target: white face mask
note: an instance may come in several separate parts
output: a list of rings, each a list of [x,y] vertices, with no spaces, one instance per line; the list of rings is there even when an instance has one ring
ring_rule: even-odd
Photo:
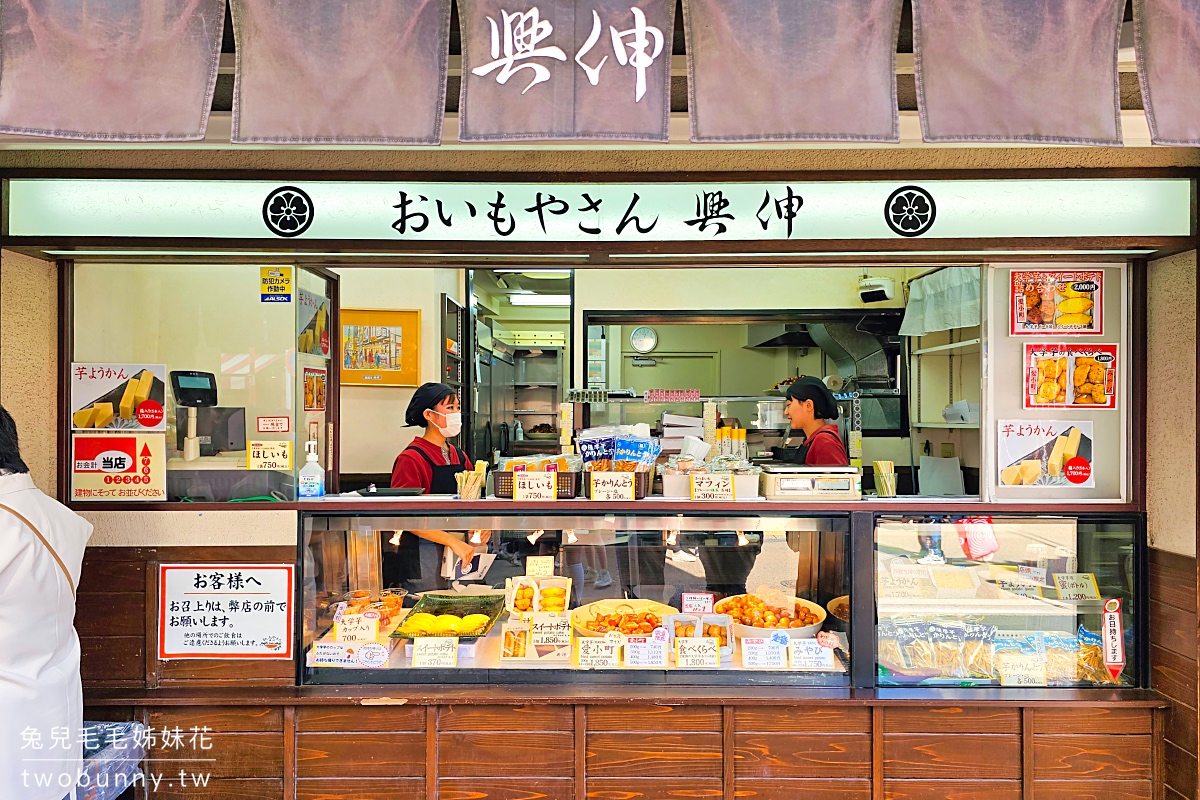
[[[452,438],[456,436],[460,433],[462,425],[461,416],[461,412],[454,412],[447,414],[441,414],[438,412],[432,412],[444,417],[445,421],[445,427],[438,425],[435,421],[434,425],[445,438]]]

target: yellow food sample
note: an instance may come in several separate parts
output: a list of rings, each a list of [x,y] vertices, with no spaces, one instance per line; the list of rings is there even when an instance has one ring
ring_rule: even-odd
[[[1062,473],[1062,467],[1065,457],[1067,442],[1067,436],[1064,435],[1057,437],[1051,454],[1048,460],[1047,469],[1048,474],[1052,477],[1059,477]]]
[[[1075,387],[1079,387],[1088,382],[1087,381],[1090,367],[1086,364],[1080,364],[1077,360],[1073,373],[1073,384]]]
[[[1089,311],[1093,308],[1094,303],[1091,299],[1080,297],[1073,297],[1062,301],[1057,304],[1057,309],[1060,314],[1065,315],[1082,314]]]
[[[137,378],[131,378],[126,383],[124,392],[119,405],[119,409],[120,417],[125,420],[132,420],[135,407],[135,399],[138,382]]]
[[[1019,465],[1022,485],[1032,485],[1041,477],[1042,473],[1041,461],[1037,460],[1022,460]]]
[[[561,587],[549,587],[542,589],[542,598],[557,597],[565,597],[566,593],[566,589]]]
[[[111,424],[114,418],[114,412],[112,403],[96,403],[94,406],[96,413],[93,424],[94,428],[104,428]]]
[[[94,406],[90,406],[73,413],[73,423],[76,428],[92,428],[98,411]]]
[[[1067,443],[1064,450],[1064,456],[1065,460],[1069,460],[1077,456],[1080,448],[1082,434],[1080,429],[1074,427],[1069,430],[1067,437]]]
[[[1056,324],[1060,326],[1075,326],[1086,327],[1092,325],[1092,316],[1088,314],[1081,314],[1065,314],[1058,317]]]
[[[1097,363],[1089,366],[1088,378],[1088,382],[1094,384],[1101,384],[1104,382],[1105,370],[1104,366]]]
[[[461,630],[463,620],[456,615],[448,614],[442,614],[435,618],[431,627],[431,633],[440,634],[456,634]]]
[[[487,615],[481,614],[471,614],[462,618],[460,632],[464,634],[473,634],[481,632],[487,625],[490,619]]]
[[[150,394],[152,390],[154,381],[154,374],[149,370],[143,370],[138,380],[138,384],[134,394],[135,411],[137,406],[149,399]]]
[[[1078,291],[1074,289],[1069,285],[1065,285],[1059,288],[1059,294],[1067,298],[1090,298],[1092,294],[1090,291],[1086,292]]]
[[[1020,467],[1016,464],[1003,469],[1001,472],[1001,484],[1005,486],[1012,486],[1020,484]]]

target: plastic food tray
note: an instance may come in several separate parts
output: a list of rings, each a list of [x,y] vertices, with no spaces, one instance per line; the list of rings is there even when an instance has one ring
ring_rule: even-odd
[[[451,614],[461,617],[473,614],[484,614],[490,619],[482,632],[476,635],[440,634],[426,634],[422,636],[443,637],[457,636],[461,642],[473,641],[487,635],[492,629],[504,609],[505,600],[503,595],[457,595],[425,593],[408,614],[427,613],[436,616],[443,614]],[[413,634],[405,633],[398,628],[390,635],[394,638],[407,639],[417,638]]]

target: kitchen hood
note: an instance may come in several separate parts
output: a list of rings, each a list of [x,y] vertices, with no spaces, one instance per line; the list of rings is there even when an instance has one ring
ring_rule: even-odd
[[[809,334],[806,325],[801,323],[764,323],[746,325],[746,348],[812,348],[818,346]]]

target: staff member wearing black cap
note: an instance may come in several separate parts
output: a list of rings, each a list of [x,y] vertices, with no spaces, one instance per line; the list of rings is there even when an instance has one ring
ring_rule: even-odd
[[[802,430],[806,436],[804,442],[789,460],[809,466],[828,467],[849,465],[847,451],[836,426],[828,421],[838,419],[839,410],[833,395],[821,380],[810,376],[803,376],[788,387],[785,410],[793,430]]]
[[[426,383],[417,389],[406,410],[405,421],[407,426],[423,426],[426,430],[398,455],[392,471],[391,484],[393,488],[423,488],[427,494],[457,494],[458,488],[455,475],[468,469],[467,455],[446,440],[458,435],[461,430],[460,399],[448,385],[440,383]],[[458,535],[438,530],[411,531],[422,538],[450,548],[466,563],[474,557],[474,549]],[[484,531],[481,543],[490,537],[490,532]]]

